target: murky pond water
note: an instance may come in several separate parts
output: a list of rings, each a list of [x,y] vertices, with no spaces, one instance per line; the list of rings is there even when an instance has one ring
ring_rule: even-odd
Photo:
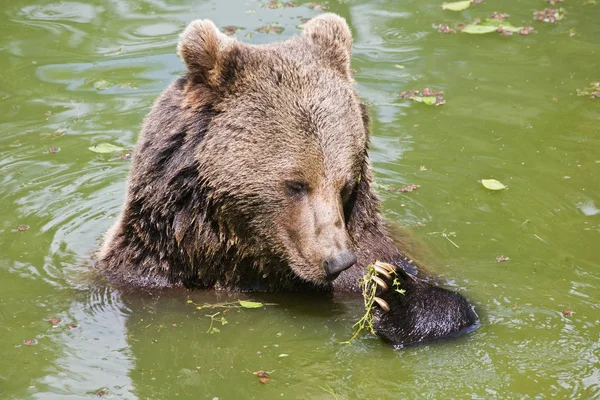
[[[83,1],[3,0],[0,6],[0,96],[1,100],[0,169],[0,399],[90,398],[97,394],[120,399],[218,398],[223,399],[316,398],[600,398],[600,100],[577,96],[577,91],[600,79],[600,5],[592,0],[565,0],[566,17],[555,24],[532,21],[533,11],[549,7],[543,0],[487,0],[460,13],[441,10],[438,1],[332,1],[324,5],[347,18],[355,34],[353,66],[361,95],[371,104],[373,139],[371,155],[389,221],[406,226],[420,245],[418,255],[444,283],[472,299],[482,318],[482,328],[457,340],[396,351],[372,337],[342,346],[361,310],[360,297],[332,298],[312,294],[250,296],[277,305],[253,310],[233,309],[226,313],[227,325],[215,321],[220,332],[208,333],[213,310],[196,310],[188,299],[198,304],[237,300],[242,296],[211,292],[123,293],[95,281],[88,273],[89,255],[120,210],[129,161],[88,151],[91,145],[106,141],[127,148],[133,147],[140,124],[157,94],[183,70],[175,51],[178,34],[192,18],[212,18],[218,26],[241,26],[236,36],[251,43],[265,43],[294,35],[301,20],[322,12],[299,0],[295,7],[272,9],[257,1],[127,0]],[[494,11],[508,12],[514,25],[533,25],[538,33],[527,36],[441,34],[431,24],[454,24],[488,16]],[[426,87],[443,90],[448,104],[436,108],[399,99],[399,92]],[[490,193],[477,181],[495,177],[510,189]],[[259,28],[275,21],[285,30],[280,34],[255,32]],[[387,190],[386,185],[402,186],[418,184],[420,189],[406,194]],[[273,371],[268,384],[260,384],[253,370]],[[498,264],[501,254],[511,259]],[[61,319],[54,327],[47,319]]]

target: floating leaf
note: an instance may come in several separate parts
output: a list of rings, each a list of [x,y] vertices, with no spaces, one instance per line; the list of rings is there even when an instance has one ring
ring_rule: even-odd
[[[89,395],[94,396],[98,398],[103,398],[109,394],[109,392],[107,388],[103,387],[86,393]]]
[[[270,0],[266,5],[267,8],[274,9],[288,7],[296,7],[295,3],[291,2],[285,2],[274,0]]]
[[[520,35],[527,35],[531,33],[534,29],[533,27],[526,27],[522,29],[519,32]]]
[[[446,102],[443,97],[443,92],[433,90],[429,88],[426,88],[421,91],[416,90],[404,91],[400,93],[400,97],[404,99],[408,99],[423,103],[429,105],[433,105],[437,106],[445,104]]]
[[[588,96],[592,98],[600,98],[600,82],[592,82],[587,88],[581,89],[577,89],[577,95],[580,96]]]
[[[505,262],[510,260],[510,258],[503,255],[496,257],[496,261],[499,263],[501,262]]]
[[[388,185],[376,182],[373,184],[376,188],[380,188],[387,191],[396,192],[411,192],[418,189],[421,186],[414,184],[410,184],[406,186],[402,187],[398,187],[393,185]]]
[[[452,33],[456,33],[456,30],[451,28],[447,25],[439,24],[438,25],[434,24],[431,26],[438,31],[438,32],[448,34]]]
[[[284,28],[280,26],[279,27],[277,22],[273,22],[266,25],[255,30],[260,33],[265,33],[267,34],[272,32],[277,34],[281,34],[284,30]]]
[[[322,5],[318,3],[313,2],[309,4],[309,8],[315,10],[319,11],[323,11],[327,9],[326,6]]]
[[[471,34],[484,34],[486,33],[497,32],[505,36],[510,36],[514,33],[518,33],[521,35],[526,35],[532,32],[534,28],[528,27],[515,27],[508,21],[502,20],[502,17],[508,16],[508,14],[493,14],[492,18],[488,19],[481,23],[474,23],[466,26],[461,29],[463,32]]]
[[[534,19],[538,21],[542,21],[552,23],[554,23],[564,18],[565,10],[562,8],[554,9],[556,8],[548,8],[541,11],[534,12]]]
[[[400,192],[411,192],[418,189],[421,186],[414,184],[410,184],[406,186],[398,189],[396,189]]]
[[[511,25],[510,22],[506,21],[502,21],[495,19],[486,19],[485,21],[478,23],[475,22],[474,25],[487,26],[491,26],[498,27],[502,25]]]
[[[484,187],[490,190],[494,190],[494,191],[506,189],[506,186],[497,180],[493,179],[482,179],[481,182]]]
[[[243,29],[243,28],[236,26],[233,25],[223,26],[222,31],[223,33],[229,36],[234,35],[239,29]]]
[[[97,153],[109,153],[120,152],[126,149],[123,149],[125,148],[119,146],[113,145],[109,143],[100,143],[94,146],[90,147],[89,146],[89,150],[94,152]]]
[[[240,300],[239,303],[242,307],[251,309],[252,308],[259,308],[263,307],[263,304],[259,302],[247,301]]]
[[[93,83],[93,87],[97,90],[104,90],[112,86],[112,83],[106,80],[98,80]]]
[[[509,18],[510,15],[506,13],[501,13],[495,12],[491,14],[490,19],[492,19],[502,21],[508,18]]]
[[[436,103],[436,97],[432,96],[420,97],[421,96],[416,96],[412,98],[412,100],[424,103],[428,105],[435,105]]]
[[[494,19],[490,19],[485,21],[482,25],[487,26],[495,26],[497,27],[497,31],[501,33],[504,32],[510,32],[514,33],[519,32],[523,29],[526,29],[523,27],[517,27],[513,26],[510,22],[506,21],[502,21]]]
[[[457,11],[461,11],[466,9],[470,7],[471,5],[471,1],[469,0],[465,0],[467,1],[460,1],[449,3],[445,3],[441,5],[441,8],[445,10]]]
[[[494,32],[497,30],[497,26],[487,25],[466,25],[462,30],[462,32],[472,34],[482,34]]]

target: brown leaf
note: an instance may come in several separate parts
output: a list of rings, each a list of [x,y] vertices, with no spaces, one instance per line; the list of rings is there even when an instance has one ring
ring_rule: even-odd
[[[238,30],[242,28],[236,26],[230,25],[226,26],[225,25],[222,29],[222,32],[227,35],[230,36],[236,33],[237,29]]]
[[[313,2],[309,4],[309,8],[319,11],[323,11],[327,9],[325,6],[314,2]]]
[[[495,13],[491,14],[490,18],[493,19],[497,20],[502,21],[508,18],[509,18],[510,15],[506,13],[502,13],[494,12]]]
[[[433,28],[437,30],[438,32],[447,34],[452,33],[456,33],[456,30],[451,28],[447,25],[442,25],[444,24],[435,25],[434,23]]]
[[[267,378],[269,376],[269,372],[268,371],[264,371],[260,370],[261,371],[257,371],[253,372],[254,375],[260,378]]]
[[[403,192],[411,192],[418,189],[420,186],[415,184],[411,184],[409,185],[398,189],[398,191]]]

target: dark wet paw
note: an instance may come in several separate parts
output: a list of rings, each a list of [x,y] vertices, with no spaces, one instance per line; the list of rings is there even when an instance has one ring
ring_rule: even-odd
[[[444,338],[457,336],[475,329],[478,325],[478,318],[473,308],[464,297],[457,293],[428,283],[390,264],[377,262],[374,266],[378,274],[371,279],[378,284],[378,290],[374,299],[376,304],[374,326],[376,334],[389,343],[402,346],[412,345]]]

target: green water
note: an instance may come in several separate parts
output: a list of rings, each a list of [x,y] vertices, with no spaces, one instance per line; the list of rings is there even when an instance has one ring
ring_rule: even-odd
[[[239,25],[238,37],[252,43],[264,43],[293,36],[301,19],[320,13],[299,0],[296,8],[270,9],[257,1],[140,0],[3,0],[0,6],[0,212],[0,399],[64,399],[91,398],[104,387],[110,399],[254,399],[521,398],[600,398],[600,101],[576,96],[577,90],[600,78],[600,5],[588,0],[565,0],[566,17],[556,25],[533,21],[532,12],[549,6],[542,0],[488,0],[461,13],[440,10],[438,0],[329,2],[327,8],[346,17],[355,35],[353,66],[361,95],[372,104],[373,135],[371,156],[379,183],[400,186],[414,183],[421,187],[412,193],[381,192],[388,220],[406,226],[421,245],[420,256],[444,283],[471,298],[482,318],[482,328],[457,340],[397,351],[372,338],[364,338],[351,345],[341,345],[361,311],[361,299],[305,295],[265,295],[252,298],[279,305],[255,310],[229,310],[219,333],[208,334],[210,309],[197,311],[188,299],[198,303],[236,300],[241,296],[207,292],[123,293],[95,282],[88,273],[89,256],[121,207],[129,161],[93,153],[87,148],[101,141],[133,147],[141,121],[156,95],[183,70],[175,51],[178,34],[192,18],[211,18],[220,26]],[[440,34],[430,25],[484,18],[494,11],[508,12],[514,25],[533,25],[538,32],[528,36]],[[445,91],[447,105],[431,107],[398,99],[400,91],[425,87]],[[501,192],[486,191],[477,180],[496,177],[510,188]],[[281,35],[255,33],[257,28],[276,21],[285,29]],[[251,371],[272,371],[270,383],[261,384]],[[499,255],[510,257],[508,262],[496,263]],[[63,320],[55,328],[47,319]]]

